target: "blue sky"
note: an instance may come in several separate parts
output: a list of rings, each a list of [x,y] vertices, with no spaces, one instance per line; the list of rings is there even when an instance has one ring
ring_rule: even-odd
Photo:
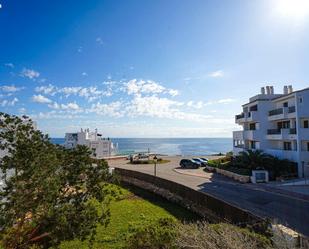
[[[276,92],[282,92],[283,85],[292,84],[297,89],[308,87],[309,43],[309,7],[306,0],[199,0],[172,0],[84,1],[0,0],[0,110],[12,114],[27,114],[37,122],[39,128],[53,137],[63,137],[65,132],[78,130],[82,127],[97,128],[105,135],[111,137],[232,137],[231,131],[238,128],[234,123],[234,115],[241,111],[241,105],[251,96],[257,94],[261,86],[274,85]]]

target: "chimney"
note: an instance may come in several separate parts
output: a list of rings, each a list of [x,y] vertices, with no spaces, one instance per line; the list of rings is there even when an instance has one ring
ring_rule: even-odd
[[[270,86],[266,86],[266,91],[268,96],[270,93]]]
[[[261,87],[261,94],[264,95],[265,95],[265,87]]]
[[[274,95],[272,94],[274,94],[274,87],[272,86],[270,86],[270,94]]]
[[[288,94],[288,86],[285,85],[283,89],[283,93],[284,95]]]
[[[292,85],[289,85],[288,88],[288,92],[289,94],[293,92],[293,88]]]

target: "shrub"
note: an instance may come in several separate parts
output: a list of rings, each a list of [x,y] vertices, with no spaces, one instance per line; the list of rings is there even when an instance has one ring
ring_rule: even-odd
[[[256,249],[265,249],[270,247],[271,245],[270,241],[265,237],[261,235],[251,232],[249,230],[241,228],[228,224],[221,223],[219,224],[209,224],[205,222],[196,223],[181,225],[178,226],[178,235],[176,239],[176,247],[182,249],[189,248],[222,249],[220,248],[231,249],[245,249],[249,248]]]
[[[129,249],[137,249],[141,248],[154,249],[170,249],[174,248],[176,249],[175,244],[176,234],[177,236],[176,228],[177,224],[175,220],[171,218],[162,218],[158,220],[150,222],[147,226],[142,226],[136,225],[130,228],[130,234],[127,239],[126,248]]]

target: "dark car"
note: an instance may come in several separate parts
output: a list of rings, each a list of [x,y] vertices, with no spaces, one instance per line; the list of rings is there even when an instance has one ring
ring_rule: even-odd
[[[200,164],[189,159],[183,159],[180,161],[180,165],[182,168],[195,169],[199,168]]]
[[[193,158],[193,160],[201,162],[202,166],[207,166],[208,162],[208,159],[204,158]]]

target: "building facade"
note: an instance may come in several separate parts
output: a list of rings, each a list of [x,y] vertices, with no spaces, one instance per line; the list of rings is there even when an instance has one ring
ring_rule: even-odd
[[[88,128],[84,130],[82,128],[80,132],[72,133],[66,133],[65,136],[65,142],[64,146],[67,148],[73,148],[77,146],[78,145],[84,145],[88,147],[91,151],[94,158],[100,159],[114,155],[116,153],[116,149],[113,144],[111,140],[108,138],[103,138],[101,134],[99,134],[96,129],[94,132],[90,132]]]
[[[272,86],[265,87],[261,88],[261,93],[249,99],[249,102],[242,106],[243,110],[241,114],[235,116],[235,122],[242,126],[242,130],[233,132],[233,152],[235,156],[241,151],[252,149],[253,150],[257,149],[282,159],[288,159],[298,164],[298,177],[309,177],[309,87],[298,91],[293,91],[292,86],[285,86],[282,94],[275,94]]]

